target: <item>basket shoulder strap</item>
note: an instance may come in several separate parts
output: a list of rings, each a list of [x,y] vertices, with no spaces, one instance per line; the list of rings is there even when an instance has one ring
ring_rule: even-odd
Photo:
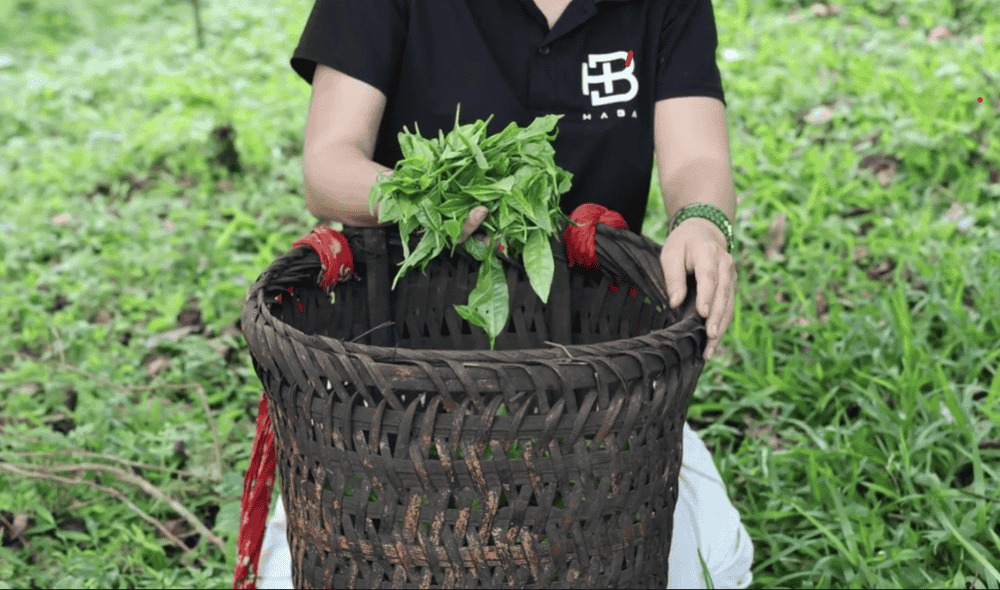
[[[555,238],[551,242],[556,261],[551,289],[546,312],[549,329],[549,339],[554,342],[563,343],[567,345],[571,344],[571,314],[574,307],[571,300],[572,294],[570,287],[570,272],[564,246],[562,240]],[[557,305],[554,297],[561,298]]]
[[[365,265],[367,272],[367,296],[369,319],[369,327],[373,328],[391,320],[390,308],[391,304],[390,282],[389,275],[390,263],[387,245],[387,237],[385,228],[379,227],[368,227],[363,229]],[[364,338],[370,339],[369,344],[375,346],[394,346],[393,338],[394,330],[388,329],[380,329],[372,332]]]

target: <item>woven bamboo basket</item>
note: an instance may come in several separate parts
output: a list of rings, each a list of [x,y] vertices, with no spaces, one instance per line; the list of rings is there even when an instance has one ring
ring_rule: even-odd
[[[300,246],[279,257],[249,289],[241,322],[272,416],[294,583],[298,588],[665,587],[687,403],[702,369],[707,338],[703,319],[694,310],[695,282],[689,274],[687,298],[677,311],[668,307],[657,245],[648,238],[601,224],[597,227],[596,248],[602,268],[569,266],[561,235],[552,241],[556,270],[548,305],[541,303],[520,263],[503,255],[512,309],[507,330],[498,336],[493,352],[483,329],[472,329],[454,310],[475,286],[479,263],[460,247],[451,257],[446,250],[422,272],[413,270],[389,290],[403,251],[397,225],[344,229],[355,261],[355,276],[326,292],[316,285],[321,265],[314,249]],[[286,292],[294,286],[301,308]]]

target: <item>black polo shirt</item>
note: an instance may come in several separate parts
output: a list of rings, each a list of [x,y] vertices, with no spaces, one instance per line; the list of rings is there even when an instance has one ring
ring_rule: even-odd
[[[456,106],[461,103],[461,124],[494,116],[487,131],[493,135],[513,121],[524,127],[540,115],[563,114],[554,145],[556,163],[573,174],[572,189],[561,197],[561,208],[567,215],[584,202],[598,203],[621,213],[634,233],[641,233],[649,195],[654,149],[654,104],[661,99],[686,96],[724,97],[716,61],[717,35],[711,0],[572,0],[551,31],[533,0],[317,0],[290,64],[310,84],[318,62],[378,88],[387,98],[373,159],[391,169],[402,156],[397,137],[404,125],[430,138],[453,129]],[[634,51],[630,65],[625,65],[628,50]]]

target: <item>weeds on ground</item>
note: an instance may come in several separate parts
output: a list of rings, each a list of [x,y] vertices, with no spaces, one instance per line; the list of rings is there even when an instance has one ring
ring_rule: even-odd
[[[755,545],[754,587],[998,587],[1000,544],[1000,293],[994,273],[1000,266],[1000,62],[1000,14],[992,1],[869,1],[838,8],[777,1],[722,0],[715,4],[740,209],[736,238],[740,285],[734,323],[700,381],[688,415],[709,447]],[[310,89],[287,66],[309,8],[219,0],[204,6],[206,49],[197,51],[190,4],[181,0],[116,4],[100,0],[70,9],[53,0],[0,3],[0,72],[0,278],[7,287],[0,296],[7,319],[0,338],[0,587],[227,587],[231,585],[239,504],[260,388],[241,335],[233,328],[247,287],[272,260],[315,223],[302,206],[300,151]],[[655,183],[644,233],[663,241],[666,219]]]

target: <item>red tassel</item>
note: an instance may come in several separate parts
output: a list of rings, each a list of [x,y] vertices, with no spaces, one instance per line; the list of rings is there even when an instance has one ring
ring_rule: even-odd
[[[248,469],[245,476],[244,491],[241,501],[241,509],[237,550],[238,550],[233,589],[242,588],[255,589],[256,585],[260,554],[274,481],[275,463],[275,455],[273,435],[266,399],[262,393],[257,420],[257,428]],[[254,576],[246,582],[252,564]]]
[[[308,244],[319,254],[323,274],[319,284],[320,288],[325,289],[342,280],[354,271],[354,263],[348,240],[343,234],[327,226],[323,226],[315,229],[292,244],[292,248]]]
[[[620,214],[603,206],[591,203],[586,203],[577,207],[570,215],[570,219],[583,227],[568,225],[563,236],[570,268],[577,264],[599,269],[600,265],[596,252],[596,223],[602,223],[620,229],[628,230],[628,224]],[[621,280],[620,275],[615,275],[615,280],[608,289],[612,292],[617,292],[617,285]],[[629,291],[630,296],[636,297],[638,293],[637,286],[632,286]]]
[[[602,223],[620,229],[628,230],[628,225],[620,214],[603,206],[591,203],[586,203],[577,207],[570,215],[571,220],[583,226],[581,227],[568,225],[564,233],[564,241],[570,267],[579,264],[592,267],[601,268],[596,253],[595,241],[596,233],[596,223]]]
[[[275,453],[273,436],[266,398],[262,393],[257,421],[257,430],[252,449],[250,465],[246,473],[242,498],[238,542],[238,558],[234,574],[234,588],[255,588],[261,549],[274,481],[275,465]],[[323,272],[319,285],[324,290],[353,273],[354,263],[348,240],[339,232],[328,227],[319,227],[295,242],[291,246],[307,245],[313,247],[319,255]],[[296,299],[299,313],[305,311],[301,299]],[[290,286],[286,291],[294,297],[294,289]],[[252,566],[254,576],[247,581]],[[281,294],[275,298],[280,302]]]

